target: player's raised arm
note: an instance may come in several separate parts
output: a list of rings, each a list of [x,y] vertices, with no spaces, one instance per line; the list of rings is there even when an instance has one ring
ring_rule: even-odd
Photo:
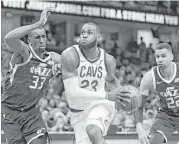
[[[19,39],[23,37],[31,31],[35,29],[44,25],[47,21],[47,17],[48,17],[50,13],[48,12],[52,11],[52,8],[46,8],[41,14],[40,20],[36,23],[29,25],[23,26],[15,29],[11,31],[4,37],[4,41],[8,49],[9,50],[13,52],[14,52],[18,53],[23,54],[25,48],[25,44]]]
[[[106,54],[107,70],[107,74],[106,81],[107,87],[110,91],[108,93],[108,99],[112,101],[116,101],[119,104],[126,105],[124,104],[127,103],[128,103],[130,99],[130,93],[127,91],[121,91],[120,88],[122,87],[119,80],[117,78],[115,74],[116,65],[116,61],[114,57],[108,54]],[[125,103],[122,103],[121,101],[125,102]]]
[[[81,99],[94,100],[105,99],[107,95],[108,94],[104,91],[98,91],[96,92],[84,89],[85,88],[80,88],[79,85],[78,77],[77,72],[77,68],[79,63],[79,59],[76,53],[75,52],[74,48],[66,48],[68,49],[64,50],[61,56],[62,66],[62,75],[64,83],[65,89],[65,91],[68,97],[70,96],[72,98],[78,99],[83,100]]]
[[[135,112],[136,128],[138,133],[139,139],[142,142],[140,143],[149,144],[148,138],[147,138],[148,136],[143,128],[142,124],[143,120],[143,109],[147,99],[147,96],[149,96],[149,93],[152,87],[153,82],[152,71],[153,70],[151,70],[147,72],[144,76],[141,82],[140,87],[140,92],[142,97],[142,101],[140,106],[139,109]]]

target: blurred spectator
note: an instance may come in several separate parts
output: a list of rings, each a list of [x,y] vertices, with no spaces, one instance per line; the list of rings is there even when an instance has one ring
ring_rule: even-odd
[[[140,53],[140,59],[141,63],[145,63],[146,61],[147,54],[147,50],[146,45],[143,40],[143,37],[140,38],[141,42],[139,45]]]
[[[65,33],[65,27],[64,27],[59,24],[57,24],[56,26],[55,24],[54,34],[54,38],[56,42],[56,46],[54,50],[58,53],[61,54],[62,52],[66,47],[66,43],[65,40],[66,42]]]
[[[148,110],[146,113],[146,118],[143,122],[143,126],[145,130],[150,130],[154,122],[155,118],[155,114],[152,110]]]

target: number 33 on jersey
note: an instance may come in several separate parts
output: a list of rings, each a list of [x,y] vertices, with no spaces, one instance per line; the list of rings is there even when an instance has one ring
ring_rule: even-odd
[[[77,69],[78,71],[79,86],[82,88],[84,88],[93,91],[99,91],[104,90],[105,86],[105,78],[107,74],[106,65],[106,54],[104,50],[99,48],[99,52],[97,58],[93,60],[88,59],[84,54],[79,48],[76,44],[75,47],[74,47],[79,57],[79,65]]]
[[[42,89],[43,85],[44,87],[44,82],[48,82],[49,80],[52,76],[52,68],[54,64],[54,63],[52,64],[44,63],[40,62],[42,63],[38,63],[40,64],[36,66],[32,66],[30,69],[30,73],[32,74],[32,82],[30,86],[28,87],[31,89],[40,89],[38,90]],[[50,59],[49,62],[51,62]]]

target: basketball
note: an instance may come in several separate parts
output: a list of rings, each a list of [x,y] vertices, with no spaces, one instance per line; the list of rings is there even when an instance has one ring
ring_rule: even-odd
[[[127,105],[126,103],[124,107],[123,104],[121,108],[125,111],[130,113],[136,111],[139,107],[141,103],[142,98],[139,90],[135,87],[130,85],[126,85],[125,87],[124,85],[121,89],[122,92],[122,90],[125,91],[129,91],[131,95],[130,94],[131,98],[130,101]]]

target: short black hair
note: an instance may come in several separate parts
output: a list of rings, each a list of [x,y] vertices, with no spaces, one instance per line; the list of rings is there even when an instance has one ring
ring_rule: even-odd
[[[171,46],[167,43],[161,43],[157,45],[156,50],[166,49],[171,52],[172,52],[172,50]]]
[[[100,33],[100,27],[97,23],[91,22],[87,22],[83,24],[83,26],[87,24],[87,25],[91,25],[95,26],[97,31]]]

